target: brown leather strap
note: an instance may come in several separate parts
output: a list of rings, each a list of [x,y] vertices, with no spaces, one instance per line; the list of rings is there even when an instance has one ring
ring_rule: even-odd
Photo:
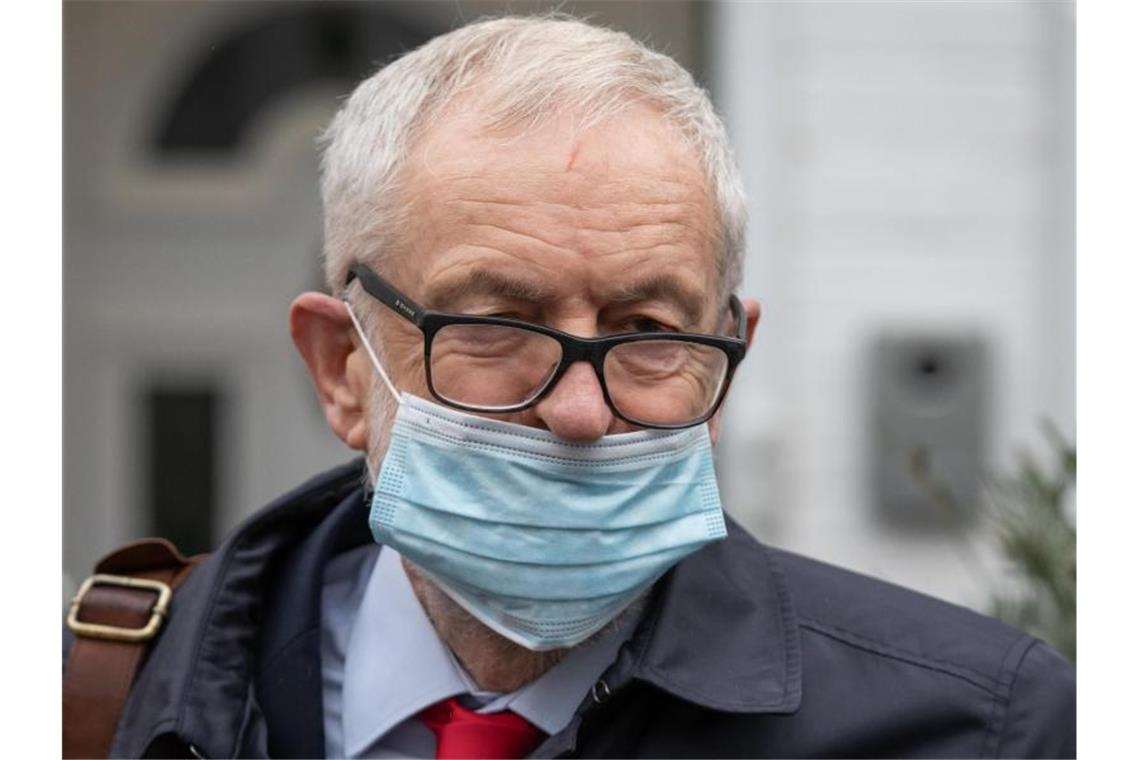
[[[73,602],[68,624],[77,635],[69,653],[63,684],[63,758],[106,757],[136,674],[155,633],[146,634],[147,624],[160,624],[166,609],[155,609],[161,595],[155,588],[135,586],[130,579],[158,581],[174,590],[205,555],[187,558],[165,539],[145,539],[125,546],[104,557],[96,566],[96,572]],[[135,641],[117,639],[135,636]]]

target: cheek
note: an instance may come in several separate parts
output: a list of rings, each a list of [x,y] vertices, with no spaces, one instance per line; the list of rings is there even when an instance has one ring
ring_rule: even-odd
[[[426,385],[426,377],[424,369],[424,346],[422,333],[417,329],[406,322],[385,316],[379,326],[381,339],[374,344],[379,360],[398,390],[412,392],[418,395],[425,395]]]
[[[422,336],[418,333],[411,339],[403,339],[392,342],[390,353],[391,357],[389,361],[394,373],[393,381],[399,390],[405,390],[424,397],[428,397],[423,343]]]

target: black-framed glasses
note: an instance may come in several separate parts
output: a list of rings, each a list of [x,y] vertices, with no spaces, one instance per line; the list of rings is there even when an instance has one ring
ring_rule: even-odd
[[[607,404],[618,417],[638,427],[669,429],[690,427],[708,421],[723,401],[733,374],[746,352],[746,325],[743,308],[736,296],[730,296],[729,307],[736,324],[736,336],[664,332],[639,332],[585,339],[552,328],[507,317],[455,314],[424,309],[364,264],[356,263],[350,268],[345,288],[356,278],[366,292],[419,328],[424,337],[424,358],[428,388],[435,398],[446,405],[471,412],[502,413],[519,411],[537,404],[556,384],[573,362],[586,361],[593,367]]]

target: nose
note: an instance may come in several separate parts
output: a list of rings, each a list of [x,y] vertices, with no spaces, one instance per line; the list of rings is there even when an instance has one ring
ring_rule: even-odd
[[[593,369],[587,362],[580,361],[571,365],[550,391],[534,408],[535,415],[550,431],[566,441],[582,443],[595,441],[614,428],[616,419],[605,401],[600,383]]]

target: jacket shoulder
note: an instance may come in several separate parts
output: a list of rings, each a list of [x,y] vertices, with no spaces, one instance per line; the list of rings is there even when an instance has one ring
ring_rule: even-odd
[[[265,755],[248,749],[262,740],[264,699],[254,700],[253,680],[261,671],[265,647],[275,644],[273,637],[289,637],[282,627],[267,621],[285,619],[296,626],[308,624],[307,617],[282,613],[282,599],[293,599],[302,607],[320,596],[298,583],[284,590],[280,575],[283,562],[301,552],[303,544],[327,533],[334,539],[339,524],[331,518],[357,506],[364,463],[359,459],[314,477],[246,518],[190,575],[174,595],[167,618],[132,689],[111,748],[112,757],[137,757],[158,751],[157,757],[176,750],[156,749],[178,739],[184,753],[188,744],[210,756]]]
[[[994,704],[986,754],[1003,757],[1062,757],[1075,755],[1075,668],[1046,643],[993,618],[906,588],[786,551],[768,548],[785,577],[804,639],[813,638],[819,647],[865,661],[888,661],[893,671],[925,672],[951,690],[967,689]]]
[[[783,550],[770,549],[782,570],[792,596],[800,625],[852,645],[934,666],[941,666],[973,677],[984,685],[992,686],[1010,648],[1026,637],[1022,632],[993,618],[900,586]]]

